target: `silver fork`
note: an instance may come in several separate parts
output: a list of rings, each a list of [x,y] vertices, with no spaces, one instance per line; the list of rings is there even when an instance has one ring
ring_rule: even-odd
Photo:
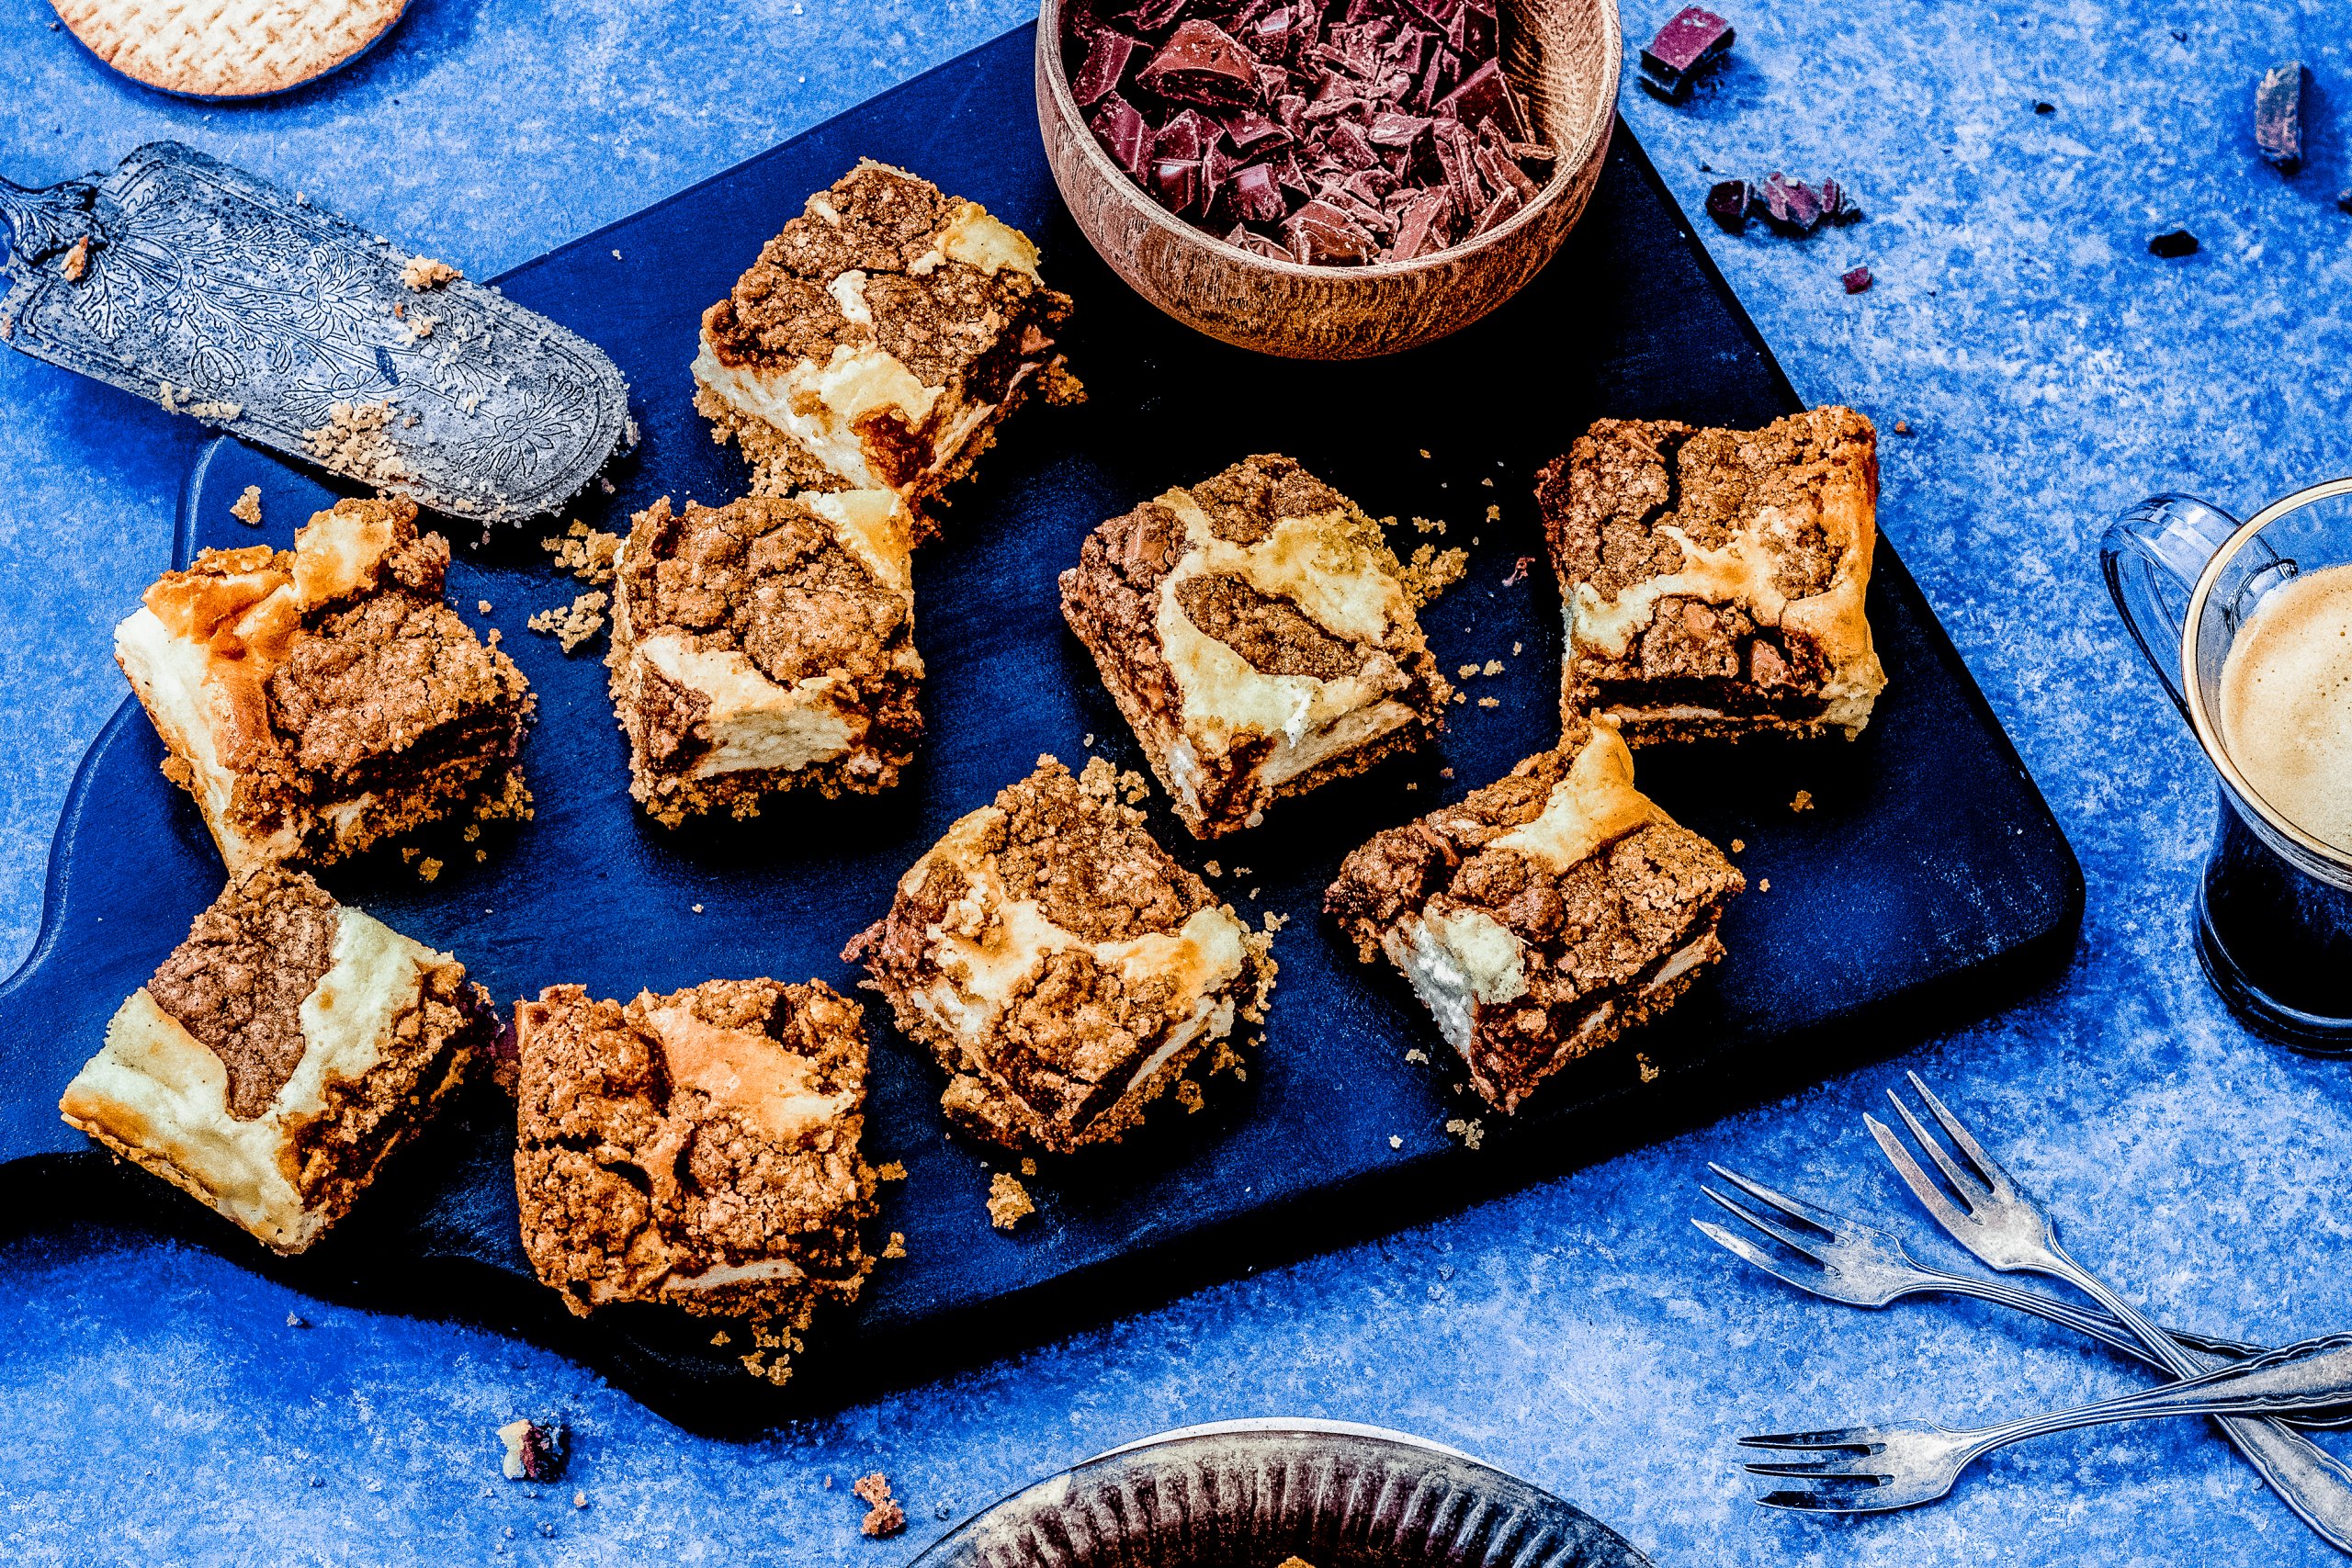
[[[2207,1367],[2064,1252],[2048,1215],[2019,1192],[2005,1171],[1912,1072],[1908,1080],[1958,1153],[1949,1153],[1892,1090],[1888,1096],[1901,1118],[1949,1186],[1937,1183],[1885,1124],[1865,1114],[1868,1129],[1914,1194],[1953,1238],[1985,1264],[2000,1271],[2035,1271],[2060,1280],[2101,1304],[2177,1377],[2195,1377]],[[2352,1555],[2352,1472],[2305,1437],[2273,1420],[2236,1416],[2219,1417],[2225,1434],[2301,1518],[2340,1551]]]
[[[1933,1501],[1948,1494],[1962,1469],[1991,1450],[2034,1437],[2101,1424],[2158,1416],[2267,1414],[2340,1404],[2352,1394],[2352,1334],[2337,1334],[2188,1379],[2068,1410],[2041,1414],[1980,1429],[1958,1430],[1919,1421],[1742,1438],[1745,1448],[1819,1454],[1818,1458],[1751,1463],[1745,1467],[1755,1474],[1799,1481],[1802,1484],[1770,1493],[1758,1501],[1776,1507],[1825,1512],[1887,1511]]]
[[[1702,1192],[1767,1238],[1761,1243],[1711,1222],[1693,1219],[1694,1226],[1737,1257],[1804,1292],[1851,1305],[1878,1308],[1916,1293],[1948,1293],[1983,1299],[2035,1315],[2091,1337],[2160,1371],[2164,1365],[2111,1317],[2041,1293],[1923,1266],[1909,1257],[1899,1239],[1883,1229],[1782,1192],[1712,1161],[1709,1169],[1756,1201],[1754,1208],[1702,1183]],[[2266,1353],[2266,1348],[2168,1328],[2171,1337],[2210,1355],[2238,1360]]]

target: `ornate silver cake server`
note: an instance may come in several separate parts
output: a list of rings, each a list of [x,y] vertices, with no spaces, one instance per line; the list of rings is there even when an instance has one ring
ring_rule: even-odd
[[[588,341],[481,285],[457,278],[417,289],[402,280],[412,254],[273,185],[178,143],[154,142],[132,152],[115,170],[32,191],[0,179],[0,212],[14,238],[5,265],[0,335],[21,352],[79,372],[374,489],[408,495],[435,511],[486,522],[551,513],[596,476],[628,427],[626,385],[613,361]]]

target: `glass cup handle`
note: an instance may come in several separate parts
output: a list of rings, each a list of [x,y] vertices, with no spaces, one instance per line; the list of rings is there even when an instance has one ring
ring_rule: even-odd
[[[2184,616],[2190,593],[2209,560],[2240,526],[2239,521],[2216,507],[2192,497],[2166,493],[2146,500],[2119,515],[2104,534],[2100,554],[2105,581],[2124,623],[2185,720],[2188,717],[2179,662]]]

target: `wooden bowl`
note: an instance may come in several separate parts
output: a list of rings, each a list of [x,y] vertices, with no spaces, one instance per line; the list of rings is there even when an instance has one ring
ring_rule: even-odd
[[[1502,0],[1502,66],[1557,154],[1553,175],[1532,203],[1492,231],[1431,256],[1358,266],[1313,266],[1246,253],[1191,226],[1157,204],[1099,145],[1072,96],[1060,50],[1065,0],[1042,0],[1035,62],[1036,101],[1046,153],[1058,187],[1082,232],[1116,272],[1154,305],[1193,328],[1236,345],[1287,357],[1324,360],[1373,357],[1430,342],[1472,323],[1510,298],[1549,261],[1584,210],[1598,182],[1614,121],[1623,46],[1616,0]]]

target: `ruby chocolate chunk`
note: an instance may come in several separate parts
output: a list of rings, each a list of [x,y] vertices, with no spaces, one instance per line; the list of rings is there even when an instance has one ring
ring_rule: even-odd
[[[2255,103],[2255,140],[2262,156],[2283,173],[2296,173],[2303,162],[2301,126],[2302,67],[2292,61],[2268,69],[2257,84]]]
[[[1721,17],[1696,6],[1689,6],[1669,19],[1640,54],[1645,86],[1655,95],[1674,102],[1685,96],[1697,77],[1721,59],[1735,40],[1736,33],[1730,23]]]
[[[1061,58],[1090,129],[1120,168],[1169,210],[1239,249],[1327,265],[1419,258],[1495,229],[1536,201],[1555,171],[1555,151],[1544,144],[1528,104],[1499,66],[1497,0],[1069,0]]]
[[[1873,285],[1874,277],[1868,265],[1859,265],[1840,276],[1846,293],[1850,295],[1864,292]]]
[[[1705,209],[1709,217],[1725,231],[1736,234],[1745,233],[1750,212],[1752,197],[1748,181],[1735,179],[1717,183],[1711,187],[1705,200]]]

